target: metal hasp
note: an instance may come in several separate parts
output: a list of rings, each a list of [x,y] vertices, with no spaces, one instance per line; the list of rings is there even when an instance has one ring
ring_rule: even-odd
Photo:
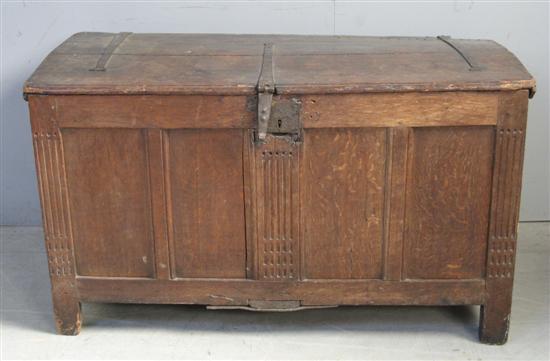
[[[294,142],[300,139],[301,130],[300,115],[301,103],[299,99],[291,98],[274,97],[276,90],[273,67],[273,44],[267,42],[264,46],[264,50],[261,71],[257,85],[258,105],[256,137],[256,141],[261,142],[265,141],[267,134],[283,135],[291,137]]]
[[[257,140],[264,141],[267,135],[268,123],[270,118],[273,96],[275,92],[275,88],[273,70],[273,63],[272,54],[273,44],[267,42],[264,47],[262,66],[257,86],[258,98],[258,115],[257,136]]]

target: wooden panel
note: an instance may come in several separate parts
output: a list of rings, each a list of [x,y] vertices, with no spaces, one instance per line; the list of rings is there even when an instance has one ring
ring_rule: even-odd
[[[263,280],[295,280],[300,278],[300,228],[299,189],[300,145],[283,138],[268,136],[265,143],[255,145],[254,168],[256,196],[257,250],[257,257],[258,263],[257,278]]]
[[[336,95],[316,95],[302,96],[302,118],[305,128],[346,127],[373,127],[406,126],[410,127],[452,125],[495,125],[496,121],[498,97],[498,93],[482,93],[448,92],[446,93],[362,94]]]
[[[447,46],[446,51],[436,54],[411,52],[407,54],[384,53],[380,54],[341,54],[329,56],[325,54],[315,55],[292,55],[275,57],[275,69],[274,74],[277,81],[277,90],[279,94],[317,94],[420,91],[438,91],[461,90],[466,91],[519,89],[533,87],[535,82],[516,58],[510,58],[510,54],[502,54],[484,49],[476,54],[476,63],[484,66],[482,71],[470,71],[468,64],[452,49],[442,42],[442,46]]]
[[[281,282],[242,280],[178,280],[174,281],[152,280],[124,280],[77,277],[77,285],[79,294],[83,301],[97,302],[199,304],[214,305],[246,305],[251,300],[301,301],[303,306],[314,305],[444,305],[481,304],[485,301],[484,289],[486,283],[482,280],[430,281],[413,281],[397,282],[377,280],[340,280],[318,281]]]
[[[256,105],[255,97],[237,96],[201,96],[197,95],[167,96],[50,96],[44,100],[56,115],[58,123],[65,128],[168,128],[252,128],[254,124]],[[301,97],[302,107],[302,119],[305,128],[376,127],[403,126],[478,125],[495,125],[496,121],[498,93],[447,92],[445,93],[363,94],[337,95],[310,95]]]
[[[66,150],[66,164],[74,230],[76,263],[78,275],[125,277],[154,277],[154,259],[147,163],[144,132],[140,130],[116,129],[111,130],[99,129],[81,129],[79,130],[63,130],[64,146]]]
[[[436,279],[441,278],[479,278],[484,276],[492,168],[494,131],[493,127],[457,127],[451,128],[414,129],[411,139],[410,150],[410,173],[407,189],[408,196],[407,201],[404,270],[406,278]]]
[[[174,273],[174,277],[199,277],[244,278],[246,274],[246,255],[244,195],[243,186],[243,130],[173,130],[168,132],[170,198],[171,202]]]
[[[305,226],[304,253],[305,278],[335,278],[380,278],[382,270],[382,248],[386,138],[386,129],[330,129],[316,130],[310,129],[305,131],[304,150],[304,158],[302,186],[305,190],[302,218]]]
[[[114,127],[137,128],[252,128],[256,108],[254,99],[243,96],[155,96],[50,96],[45,100],[56,114],[57,120],[61,127],[68,128],[110,128]]]

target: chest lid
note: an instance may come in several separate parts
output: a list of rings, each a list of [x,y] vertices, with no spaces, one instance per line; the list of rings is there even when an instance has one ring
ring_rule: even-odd
[[[275,94],[302,94],[470,90],[481,91],[529,89],[533,94],[536,82],[515,56],[496,42],[485,40],[461,40],[444,37],[375,37],[329,36],[178,34],[87,33],[76,33],[50,53],[26,83],[24,89],[24,94],[252,94],[256,93],[265,60],[265,50],[268,45],[274,90]]]

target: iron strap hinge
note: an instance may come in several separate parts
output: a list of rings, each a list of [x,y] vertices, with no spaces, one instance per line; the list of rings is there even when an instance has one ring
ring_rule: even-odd
[[[88,69],[91,71],[106,71],[106,66],[115,51],[124,41],[128,36],[133,33],[127,32],[123,32],[114,35],[111,41],[107,47],[102,51],[101,55],[96,64],[94,68]]]
[[[460,45],[460,44],[453,39],[449,36],[440,35],[436,38],[446,44],[459,54],[467,64],[470,71],[479,71],[484,69],[474,61],[465,51]]]

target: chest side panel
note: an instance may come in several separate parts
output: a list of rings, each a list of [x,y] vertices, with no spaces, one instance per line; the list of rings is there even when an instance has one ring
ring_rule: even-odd
[[[64,143],[66,168],[74,233],[75,251],[77,274],[87,276],[136,277],[152,277],[154,273],[153,238],[151,221],[147,163],[144,131],[137,129],[63,129],[62,134]]]
[[[417,128],[413,130],[409,139],[409,170],[407,190],[406,223],[404,253],[404,278],[436,279],[441,278],[480,278],[484,277],[492,171],[494,135],[494,127],[438,127],[434,128]]]

